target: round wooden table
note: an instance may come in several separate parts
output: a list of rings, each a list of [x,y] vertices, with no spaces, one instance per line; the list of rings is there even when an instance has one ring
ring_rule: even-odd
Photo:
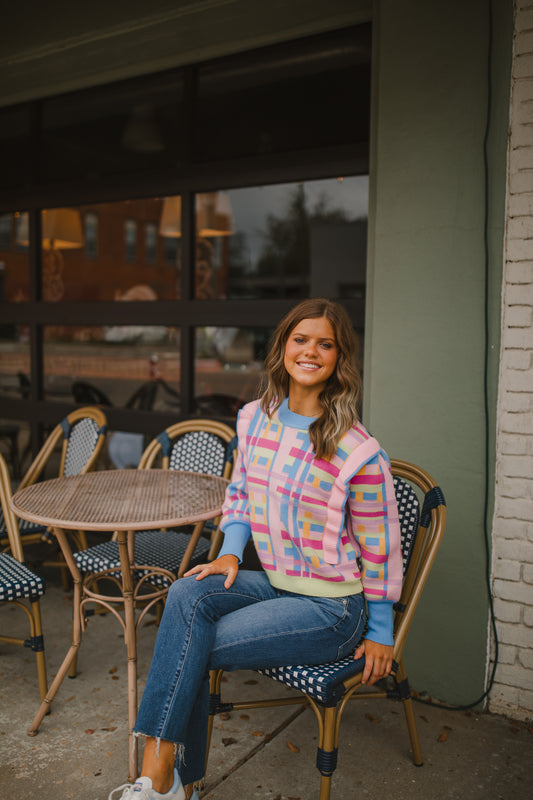
[[[136,629],[141,619],[150,607],[164,597],[169,588],[154,588],[140,595],[136,593],[134,572],[140,565],[135,564],[135,531],[165,528],[194,524],[194,529],[180,569],[180,575],[186,569],[206,520],[217,517],[220,513],[228,481],[224,478],[198,473],[173,470],[151,469],[147,470],[114,470],[94,472],[49,480],[24,488],[12,497],[11,505],[15,513],[24,519],[50,526],[56,535],[74,583],[72,641],[64,660],[28,731],[30,735],[36,734],[40,724],[71,665],[75,662],[85,624],[84,606],[88,601],[98,603],[112,611],[122,624],[127,649],[128,667],[129,779],[135,780],[137,773],[137,740],[132,733],[137,711],[137,672]],[[120,596],[103,595],[93,589],[96,581],[107,573],[92,573],[84,579],[75,562],[67,533],[72,530],[117,531],[121,567]],[[165,575],[170,583],[178,577],[163,569],[151,567],[152,572]],[[140,603],[144,607],[139,622],[135,622],[135,612]],[[123,619],[111,605],[119,603],[123,606]],[[143,585],[150,583],[144,576]]]

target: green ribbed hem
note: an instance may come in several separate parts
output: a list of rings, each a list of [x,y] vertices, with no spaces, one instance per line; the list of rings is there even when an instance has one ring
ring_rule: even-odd
[[[309,596],[326,597],[342,597],[362,593],[363,589],[361,579],[340,582],[326,581],[317,578],[313,578],[283,575],[275,571],[265,570],[272,587],[286,591]]]

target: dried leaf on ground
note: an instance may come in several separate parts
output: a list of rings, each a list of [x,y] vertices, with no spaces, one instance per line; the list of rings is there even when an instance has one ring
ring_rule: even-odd
[[[231,737],[227,737],[222,739],[222,742],[224,746],[227,746],[232,744],[237,743],[237,740]]]
[[[437,739],[438,742],[446,742],[447,740],[447,734],[445,733],[441,733]]]
[[[292,743],[290,741],[286,743],[290,751],[295,753],[300,752],[300,748],[296,745]]]

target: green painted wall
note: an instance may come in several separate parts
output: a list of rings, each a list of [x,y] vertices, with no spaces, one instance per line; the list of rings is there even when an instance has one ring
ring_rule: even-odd
[[[445,538],[414,625],[405,656],[412,686],[452,703],[468,703],[482,695],[486,671],[488,607],[485,573],[484,514],[485,457],[484,386],[485,335],[484,330],[485,267],[483,241],[485,197],[483,146],[487,109],[488,3],[478,0],[435,3],[424,0],[384,0],[375,5],[375,62],[370,251],[365,354],[365,421],[392,456],[416,462],[431,472],[443,488],[448,504],[448,523]],[[507,116],[512,33],[512,3],[494,3],[493,119],[489,143],[491,211],[489,281],[489,384],[490,426],[493,430],[499,350],[499,319],[504,213]]]

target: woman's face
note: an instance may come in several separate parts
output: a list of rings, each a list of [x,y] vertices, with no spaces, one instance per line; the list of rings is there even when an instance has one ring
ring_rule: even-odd
[[[327,381],[335,370],[338,354],[338,349],[333,328],[330,322],[325,317],[304,319],[294,327],[289,335],[285,348],[284,365],[289,375],[289,389],[307,389],[318,395],[325,386]]]

